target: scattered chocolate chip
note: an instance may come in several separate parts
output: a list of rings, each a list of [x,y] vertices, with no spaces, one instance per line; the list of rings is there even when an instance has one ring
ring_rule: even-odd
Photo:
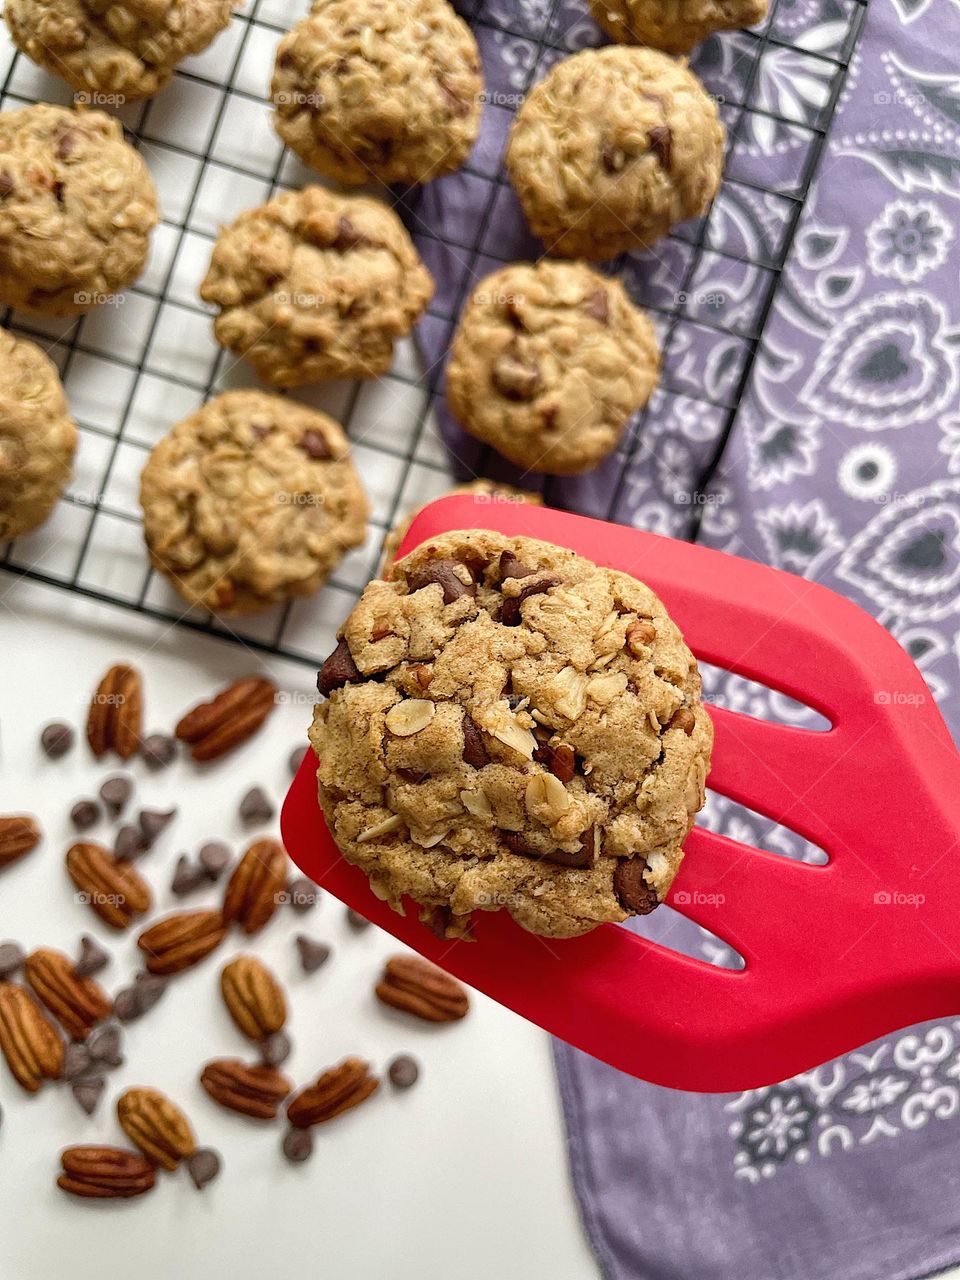
[[[86,1079],[78,1080],[72,1083],[71,1092],[83,1111],[89,1116],[96,1111],[105,1088],[105,1080],[103,1076],[93,1076]]]
[[[74,730],[69,726],[61,722],[53,722],[44,727],[41,734],[40,742],[43,752],[51,759],[58,759],[67,753],[72,746],[75,739]]]
[[[155,771],[169,766],[175,758],[176,752],[176,742],[174,738],[162,733],[152,733],[142,740],[140,754],[149,768]]]
[[[132,825],[127,824],[120,827],[117,833],[114,844],[114,854],[120,861],[133,861],[149,849],[149,842],[143,835],[139,828]]]
[[[307,974],[313,973],[325,963],[330,956],[331,948],[326,944],[314,940],[300,933],[296,938],[296,944],[302,969]]]
[[[566,784],[571,781],[575,774],[576,757],[573,748],[563,743],[553,746],[548,743],[542,743],[534,753],[534,758],[537,762],[541,763],[562,782]]]
[[[243,797],[239,806],[239,816],[246,824],[261,824],[269,822],[275,814],[275,806],[262,788],[254,785]]]
[[[75,803],[71,809],[70,818],[73,825],[78,831],[86,830],[95,825],[100,817],[100,807],[94,802],[86,798]]]
[[[301,914],[312,909],[319,901],[320,891],[314,883],[305,877],[298,877],[289,882],[287,886],[287,900],[292,909]]]
[[[137,990],[133,987],[121,988],[115,995],[113,1002],[113,1013],[121,1023],[127,1023],[139,1018],[144,1011],[141,1006]]]
[[[176,815],[178,809],[174,808],[168,811],[141,810],[138,815],[138,822],[142,836],[151,845]]]
[[[197,1190],[203,1190],[205,1186],[215,1179],[221,1171],[221,1160],[218,1153],[208,1148],[199,1148],[186,1158],[185,1162],[189,1175]]]
[[[63,1077],[68,1083],[77,1079],[89,1071],[91,1064],[91,1057],[86,1045],[80,1042],[72,1041],[66,1047],[64,1056]]]
[[[465,710],[462,719],[462,729],[464,741],[463,754],[464,762],[476,768],[480,768],[489,763],[489,755],[483,740],[482,732],[469,714]]]
[[[340,251],[371,244],[370,239],[362,233],[358,229],[347,217],[341,215],[338,225],[337,236],[334,242],[334,247]]]
[[[345,914],[347,922],[353,930],[360,932],[368,928],[371,922],[364,916],[360,913],[351,908],[347,908]]]
[[[449,604],[465,595],[476,596],[477,589],[476,582],[471,578],[469,583],[464,582],[459,572],[467,568],[463,563],[451,558],[433,560],[407,578],[408,593],[413,593],[434,584],[441,585],[444,604]]]
[[[133,785],[130,779],[120,775],[107,778],[99,789],[99,796],[110,813],[114,815],[119,814],[127,802],[133,790]]]
[[[292,1050],[292,1045],[289,1035],[283,1030],[279,1030],[260,1040],[260,1049],[262,1062],[266,1065],[275,1067],[279,1066],[288,1059]]]
[[[393,1058],[388,1066],[388,1075],[392,1084],[398,1088],[403,1089],[411,1087],[419,1079],[420,1069],[416,1060],[411,1055],[401,1054]]]
[[[542,376],[538,365],[525,362],[507,352],[497,357],[492,370],[492,381],[496,389],[507,399],[520,402],[531,401],[535,398],[542,384]]]
[[[155,1006],[166,991],[167,981],[164,977],[146,972],[138,972],[135,979],[135,989],[141,1013],[146,1013]]]
[[[506,578],[522,579],[533,575],[537,570],[522,563],[511,551],[505,550],[500,555],[497,572],[497,580],[501,585]]]
[[[613,879],[614,893],[624,910],[641,915],[647,915],[660,904],[656,892],[645,880],[643,874],[646,868],[646,861],[637,854],[632,857],[619,860],[615,869]]]
[[[511,626],[519,625],[521,618],[520,606],[523,601],[532,596],[544,593],[560,584],[561,580],[558,576],[551,574],[544,574],[539,576],[535,580],[525,582],[518,595],[504,598],[501,610],[500,620],[504,625]]]
[[[326,439],[320,431],[312,428],[303,433],[299,443],[300,447],[312,460],[325,460],[331,458],[332,454]]]
[[[21,968],[25,959],[25,954],[22,948],[15,942],[10,941],[0,944],[0,980],[7,979]]]
[[[304,746],[293,749],[288,758],[288,768],[291,776],[296,775],[309,749],[308,747]]]
[[[15,190],[15,184],[9,172],[5,171],[0,171],[0,200],[7,199]]]
[[[287,1160],[293,1163],[301,1163],[307,1160],[313,1152],[314,1140],[311,1130],[291,1127],[284,1137],[282,1144],[282,1151]]]
[[[671,162],[672,132],[668,126],[655,126],[648,131],[648,141],[651,149],[656,156],[659,163],[665,171],[669,171]]]
[[[121,1038],[119,1026],[108,1023],[93,1029],[87,1039],[85,1046],[91,1059],[95,1062],[114,1067],[120,1066],[124,1060],[121,1050]]]
[[[692,735],[696,725],[696,717],[694,711],[688,707],[681,707],[673,715],[668,725],[668,729],[681,729],[688,737]]]
[[[583,311],[592,318],[603,324],[607,324],[609,320],[609,297],[606,290],[598,288],[585,299],[582,305]]]
[[[321,695],[327,697],[335,690],[347,684],[360,683],[364,679],[355,664],[346,640],[341,638],[336,648],[324,662],[318,675],[317,688]]]
[[[79,977],[91,977],[102,971],[109,964],[110,955],[97,940],[87,933],[81,937],[79,958],[74,966],[74,974]]]
[[[183,896],[195,891],[203,884],[209,883],[209,878],[204,869],[190,859],[185,852],[178,858],[171,884],[171,892],[177,896]]]
[[[198,861],[205,875],[212,881],[217,881],[229,865],[232,857],[231,849],[224,843],[219,841],[211,841],[203,844],[200,848],[198,854]]]

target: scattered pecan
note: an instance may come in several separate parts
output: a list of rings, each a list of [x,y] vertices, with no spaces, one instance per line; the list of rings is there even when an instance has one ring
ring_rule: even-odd
[[[34,818],[28,815],[0,816],[0,870],[10,865],[31,851],[41,840],[41,831]]]
[[[249,739],[262,725],[274,707],[277,690],[273,682],[263,677],[251,677],[233,683],[216,694],[212,700],[199,704],[181,718],[175,729],[176,738],[191,745],[191,758],[199,762],[217,759]]]
[[[387,959],[383,976],[375,988],[376,995],[383,1003],[433,1022],[447,1022],[463,1018],[469,1010],[469,1000],[466,990],[453,977],[417,955],[401,954]]]
[[[151,907],[150,887],[129,861],[121,861],[97,843],[79,842],[71,846],[66,855],[66,868],[81,897],[106,924],[116,929],[125,929],[132,923],[135,917],[144,913]]]
[[[286,1022],[287,1010],[284,992],[276,978],[257,956],[243,953],[226,965],[221,974],[221,992],[228,1010],[237,1027],[251,1040],[258,1041],[280,1030]]]
[[[295,1128],[304,1129],[330,1120],[365,1101],[379,1086],[379,1079],[369,1073],[369,1064],[362,1060],[351,1057],[322,1073],[314,1084],[304,1089],[291,1100],[287,1107],[287,1118]]]
[[[641,915],[650,914],[659,904],[659,900],[655,889],[646,882],[643,875],[647,865],[645,859],[637,854],[629,858],[619,860],[614,871],[613,880],[614,893],[623,909],[628,912]]]
[[[60,1158],[63,1171],[57,1179],[57,1185],[66,1192],[86,1198],[129,1198],[143,1194],[153,1187],[155,1179],[155,1167],[139,1153],[108,1146],[75,1146],[63,1150]]]
[[[199,962],[222,942],[227,932],[227,927],[221,913],[214,909],[173,913],[163,918],[140,934],[136,944],[146,955],[146,967],[152,974],[169,975],[184,971]]]
[[[288,863],[287,855],[280,843],[271,839],[262,839],[253,843],[244,854],[231,876],[226,889],[223,907],[223,918],[226,923],[237,922],[247,934],[253,934],[263,927],[275,913],[284,893]]]
[[[14,1077],[26,1091],[33,1093],[38,1090],[43,1079],[55,1080],[62,1077],[64,1062],[64,1047],[62,1039],[29,991],[19,985],[0,980],[0,1049]]]
[[[95,756],[100,757],[111,749],[124,760],[132,757],[140,747],[142,728],[142,684],[139,672],[127,664],[116,664],[108,670],[95,690],[89,707],[86,730],[88,743]]]
[[[23,971],[27,981],[39,999],[61,1024],[73,1039],[85,1040],[91,1029],[111,1013],[112,1003],[102,988],[92,978],[76,975],[73,963],[64,953],[48,948],[39,948],[26,957]]]
[[[253,1118],[271,1120],[275,1118],[282,1103],[292,1090],[293,1084],[273,1066],[265,1065],[250,1066],[237,1059],[216,1059],[205,1066],[200,1077],[200,1083],[212,1099],[222,1106]]]
[[[160,1091],[146,1087],[135,1087],[125,1091],[117,1100],[117,1114],[119,1123],[129,1139],[154,1163],[169,1171],[175,1170],[180,1161],[193,1153],[197,1144],[189,1122],[180,1109]]]

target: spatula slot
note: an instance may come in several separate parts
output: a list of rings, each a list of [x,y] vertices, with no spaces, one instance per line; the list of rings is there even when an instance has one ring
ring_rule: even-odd
[[[746,963],[744,957],[727,941],[673,909],[666,903],[648,916],[632,918],[621,926],[669,950],[723,969],[742,970]]]
[[[755,719],[825,733],[833,727],[831,721],[814,707],[803,703],[776,688],[707,662],[698,656],[698,663],[703,679],[703,698],[706,703],[724,708]]]
[[[706,805],[698,817],[698,825],[728,837],[749,848],[756,849],[814,866],[827,865],[830,860],[828,852],[788,826],[780,824],[736,801],[711,789],[708,784]]]

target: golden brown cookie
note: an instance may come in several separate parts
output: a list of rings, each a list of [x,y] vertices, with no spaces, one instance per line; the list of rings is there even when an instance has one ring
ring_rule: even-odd
[[[610,37],[623,43],[645,45],[673,53],[686,53],[714,32],[746,27],[759,23],[767,12],[766,0],[589,0],[592,16]]]

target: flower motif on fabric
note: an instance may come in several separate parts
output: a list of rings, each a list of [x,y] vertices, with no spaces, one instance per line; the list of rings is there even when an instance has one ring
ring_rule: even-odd
[[[765,1097],[746,1112],[737,1139],[742,1150],[753,1163],[783,1162],[808,1143],[814,1112],[812,1101],[800,1089],[777,1086],[766,1091]]]
[[[825,562],[842,547],[843,541],[839,534],[836,522],[827,512],[821,500],[815,499],[805,504],[794,502],[777,504],[757,513],[756,524],[765,545],[768,563],[804,576],[815,576]]]
[[[890,448],[881,444],[872,442],[852,447],[844,454],[839,465],[837,475],[840,488],[850,497],[866,502],[882,502],[890,499],[898,468],[896,456]]]
[[[866,230],[868,261],[872,272],[907,283],[916,283],[944,263],[955,234],[935,204],[929,201],[910,202],[898,199],[890,203]]]

